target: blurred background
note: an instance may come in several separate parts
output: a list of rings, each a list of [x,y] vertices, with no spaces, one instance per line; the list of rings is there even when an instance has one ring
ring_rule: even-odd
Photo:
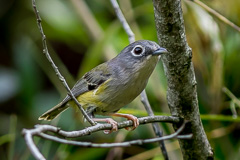
[[[22,128],[33,128],[35,124],[49,123],[36,120],[40,115],[58,103],[67,94],[42,52],[41,36],[37,27],[35,15],[32,8],[30,0],[0,0],[0,7],[0,142],[0,159],[19,159],[23,160],[34,159],[27,147],[21,134]],[[219,20],[194,3],[183,0],[182,5],[188,43],[193,51],[193,60],[198,86],[198,96],[201,116],[207,136],[214,150],[216,159],[226,159],[237,160],[240,156],[240,119],[236,116],[239,115],[240,98],[240,33]],[[43,29],[47,37],[47,41],[50,54],[71,87],[78,78],[95,66],[115,56],[129,43],[128,38],[120,24],[109,1],[103,0],[71,0],[67,1],[59,0],[42,0],[36,2],[42,18]],[[157,143],[125,148],[98,149],[90,148],[82,148],[60,144],[41,139],[35,138],[37,146],[47,159],[126,159],[130,160],[137,159],[163,159]],[[145,39],[157,41],[152,1],[146,0],[131,1],[127,0],[120,0],[120,6],[138,40]],[[166,99],[166,91],[167,85],[161,61],[150,79],[146,90],[151,104],[156,114],[169,114]],[[143,125],[131,132],[123,130],[107,136],[101,132],[95,133],[90,136],[82,137],[77,140],[96,142],[114,142],[150,138],[154,136],[151,125]],[[219,12],[235,23],[240,25],[240,1],[227,1],[203,0],[206,4]],[[81,122],[81,117],[71,109],[69,109],[51,123],[65,130],[74,130],[81,129],[89,124]],[[133,114],[140,117],[147,115],[138,97],[135,101],[119,111]],[[177,140],[165,141],[170,159],[181,159],[181,154]],[[170,124],[160,123],[164,135],[172,133],[173,129]],[[121,122],[124,119],[116,119]]]

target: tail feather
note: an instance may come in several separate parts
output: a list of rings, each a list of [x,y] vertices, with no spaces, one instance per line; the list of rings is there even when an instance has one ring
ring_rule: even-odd
[[[50,121],[57,117],[59,114],[68,108],[68,105],[65,105],[67,104],[62,102],[60,103],[46,112],[37,119],[40,120],[45,120]]]

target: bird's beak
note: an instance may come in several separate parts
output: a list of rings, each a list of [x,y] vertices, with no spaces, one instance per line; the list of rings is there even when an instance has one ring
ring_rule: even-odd
[[[168,53],[168,51],[164,48],[161,47],[159,48],[158,49],[154,51],[152,55],[162,55],[160,54]]]

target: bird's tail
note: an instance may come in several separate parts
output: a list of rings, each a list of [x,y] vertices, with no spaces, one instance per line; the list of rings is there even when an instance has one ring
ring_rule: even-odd
[[[68,104],[67,106],[65,101],[65,103],[61,102],[46,112],[37,119],[40,120],[46,120],[50,121],[57,117],[59,114],[68,108]]]

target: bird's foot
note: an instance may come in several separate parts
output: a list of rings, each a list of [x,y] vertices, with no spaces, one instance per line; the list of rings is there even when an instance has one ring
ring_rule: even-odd
[[[115,116],[127,118],[128,120],[132,120],[133,122],[133,126],[131,127],[126,127],[125,129],[129,131],[132,130],[136,129],[139,125],[139,121],[137,117],[130,114],[123,114],[119,113],[115,113],[111,115],[114,116]]]
[[[110,130],[104,130],[105,135],[106,134],[109,134],[113,132],[118,131],[118,129],[117,122],[115,121],[111,118],[102,118],[104,119],[99,118],[95,118],[92,120],[99,122],[106,122],[112,125],[112,129]]]

